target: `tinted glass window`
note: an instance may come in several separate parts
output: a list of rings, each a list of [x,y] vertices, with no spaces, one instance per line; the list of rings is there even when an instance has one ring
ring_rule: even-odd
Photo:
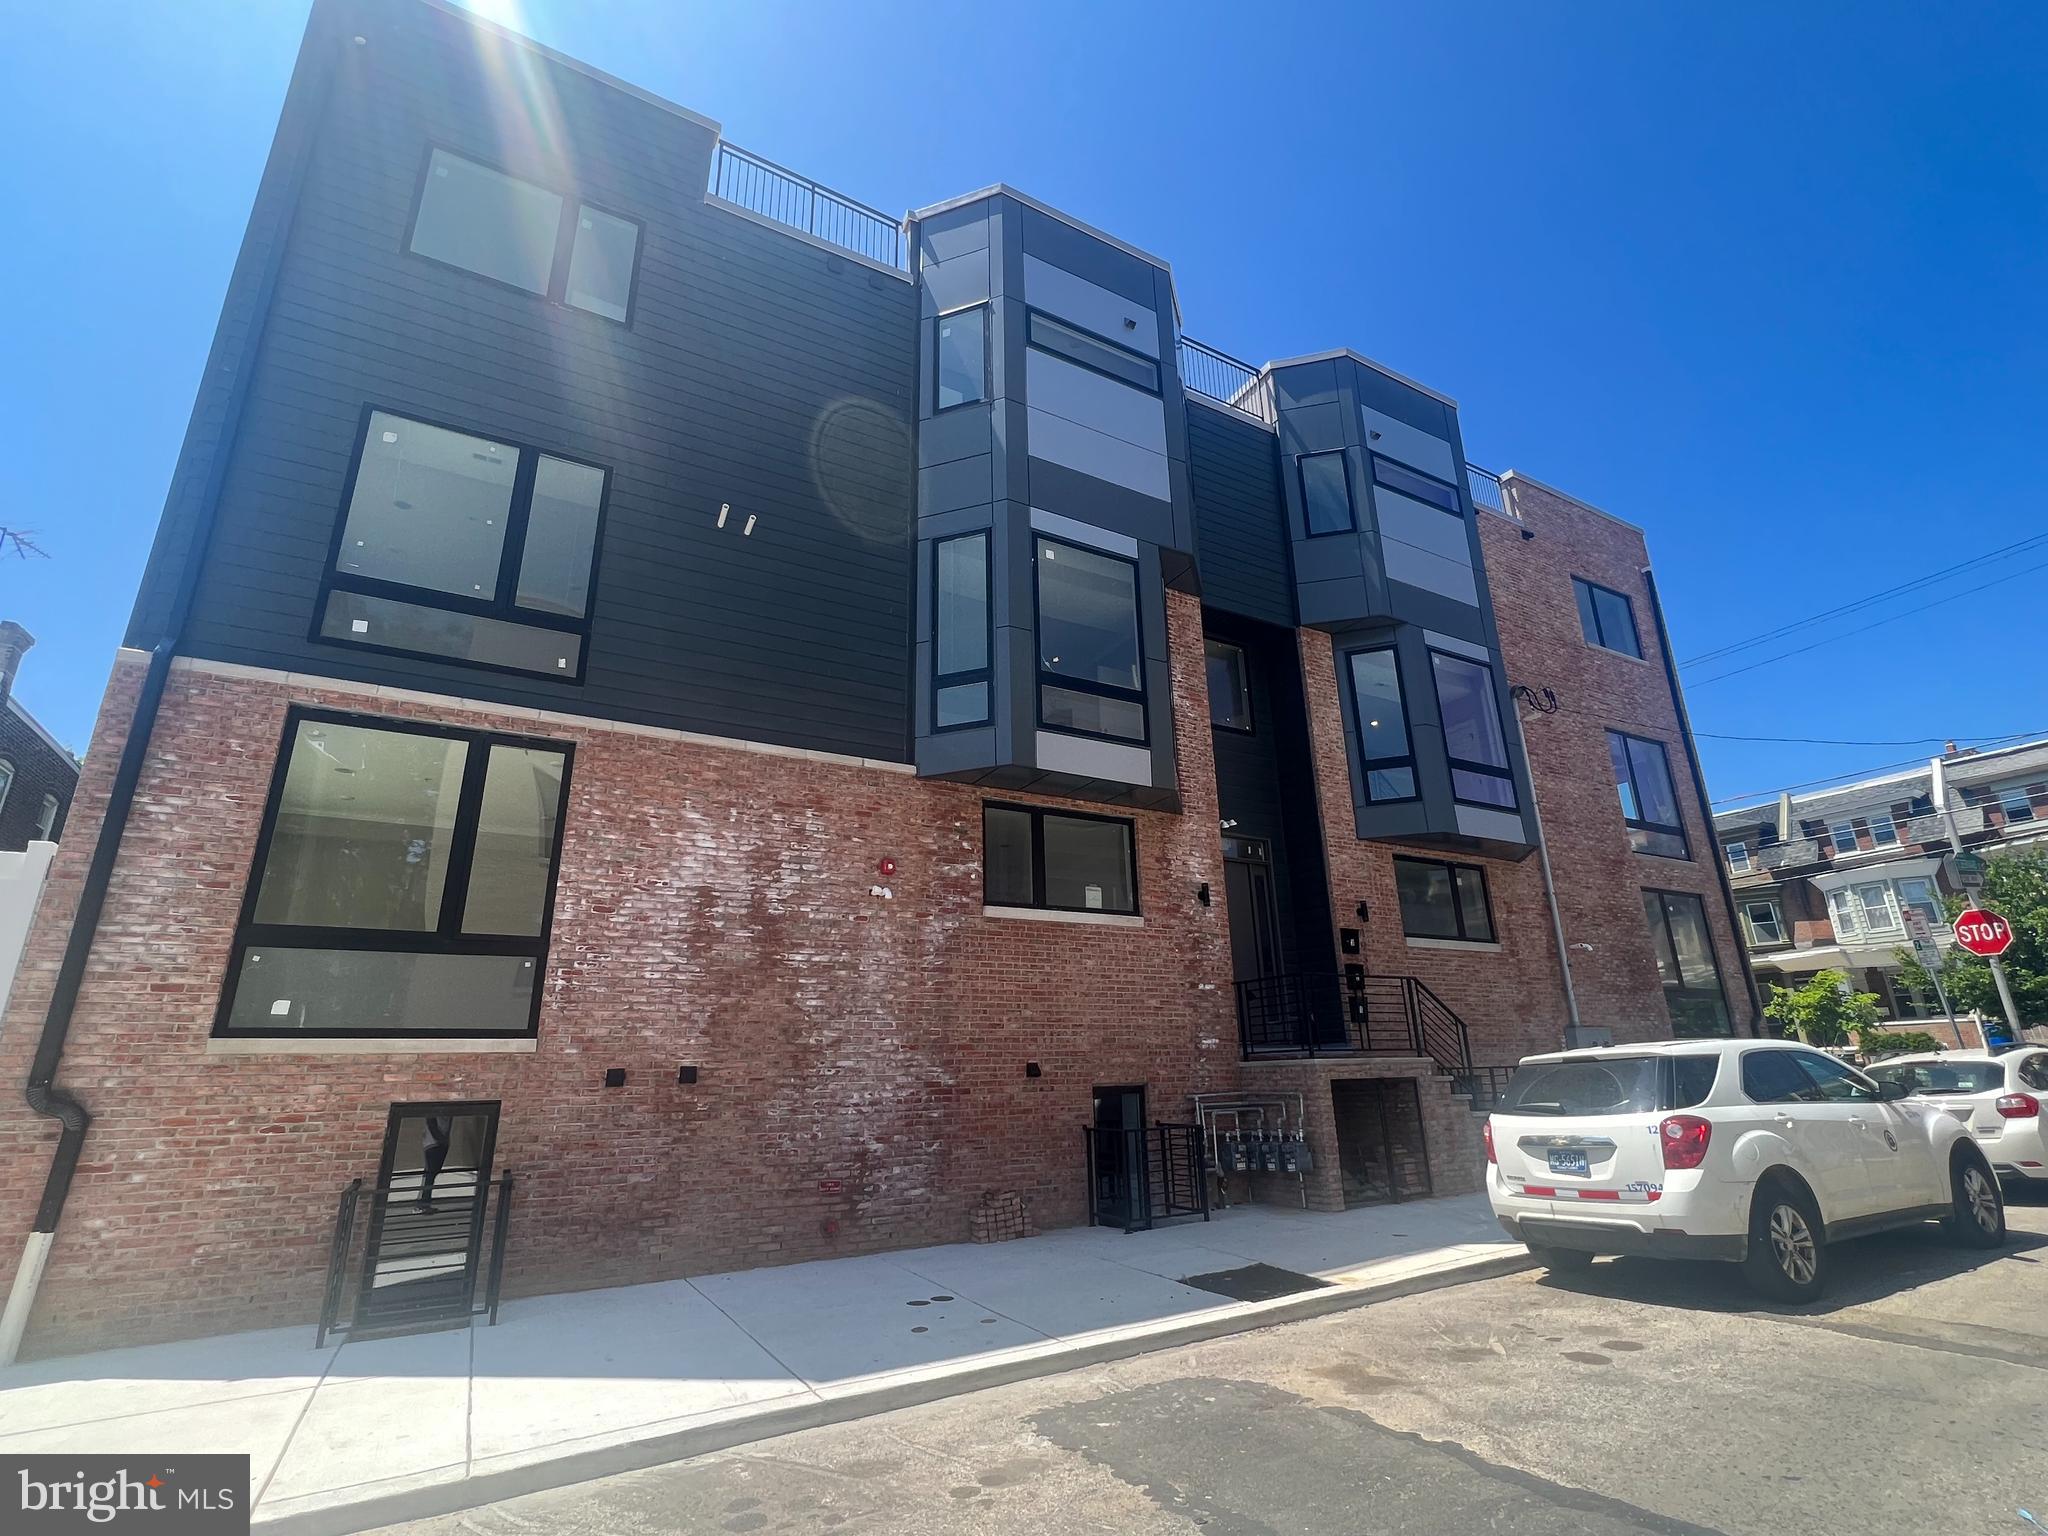
[[[539,294],[548,293],[563,209],[561,196],[439,149],[432,152],[411,240],[412,251]]]
[[[1484,872],[1476,866],[1398,857],[1393,860],[1405,936],[1485,943],[1494,941]]]
[[[1040,538],[1038,548],[1039,641],[1043,671],[1133,690],[1142,686],[1135,565],[1128,560]]]
[[[1573,583],[1584,636],[1589,643],[1641,659],[1642,654],[1631,601],[1626,595],[1575,577]]]
[[[1721,1061],[1719,1055],[1703,1056],[1680,1055],[1669,1058],[1672,1070],[1673,1090],[1668,1109],[1684,1109],[1700,1104],[1711,1094]]]
[[[1131,826],[1127,822],[1065,816],[1048,813],[1042,817],[1046,905],[1053,908],[1126,913],[1135,911],[1135,894],[1132,883]]]
[[[988,535],[979,533],[942,540],[935,547],[937,592],[937,669],[941,676],[983,670],[989,665]]]
[[[987,307],[982,306],[937,318],[936,325],[936,409],[942,410],[983,400],[986,396]]]
[[[1035,900],[1032,819],[1028,812],[991,806],[984,809],[984,900],[991,905],[1032,906]]]
[[[537,462],[515,600],[518,607],[579,618],[587,611],[597,531],[605,484],[603,470],[541,454]]]
[[[1608,737],[1610,756],[1631,845],[1635,851],[1680,858],[1689,856],[1669,767],[1668,756],[1663,743],[1610,730]]]
[[[564,761],[559,753],[547,750],[498,745],[490,747],[462,927],[465,933],[538,936],[543,928],[561,801]]]
[[[1307,534],[1314,536],[1352,531],[1355,525],[1343,452],[1330,452],[1304,456],[1299,461]]]
[[[539,962],[531,956],[440,953],[409,953],[318,949],[254,943],[242,954],[227,1031],[316,1031],[353,1034],[525,1033],[530,1023]]]
[[[1872,1100],[1875,1095],[1871,1085],[1862,1075],[1833,1058],[1809,1052],[1791,1052],[1800,1067],[1814,1082],[1820,1099],[1827,1102],[1862,1102]]]
[[[1108,696],[1048,685],[1040,689],[1040,720],[1047,728],[1083,732],[1141,742],[1147,737],[1144,707],[1141,701]]]
[[[969,683],[945,685],[936,689],[934,723],[938,728],[980,723],[987,720],[989,712],[988,685],[984,680]]]
[[[1159,376],[1156,362],[1037,313],[1028,317],[1029,344],[1153,393],[1160,391]]]
[[[584,205],[579,210],[563,302],[616,321],[626,321],[629,310],[639,229],[635,223]]]
[[[1744,1095],[1756,1103],[1816,1101],[1819,1093],[1813,1081],[1798,1065],[1791,1051],[1774,1050],[1746,1052],[1742,1059],[1742,1082]]]
[[[330,593],[323,612],[320,634],[324,638],[446,658],[476,664],[572,678],[580,674],[583,639],[579,633],[512,622],[505,620],[337,589]]]
[[[1247,731],[1253,728],[1244,653],[1240,647],[1223,641],[1205,641],[1206,678],[1212,724],[1229,729]]]
[[[2026,1056],[2019,1062],[2017,1072],[2022,1082],[2033,1088],[2048,1089],[2048,1054]]]
[[[1525,1064],[1516,1073],[1500,1106],[1501,1113],[1515,1115],[1587,1115],[1648,1113],[1661,1109],[1659,1060],[1653,1056],[1605,1058],[1599,1060]]]
[[[467,747],[463,740],[324,722],[304,722],[295,735],[261,878],[254,918],[261,923],[431,932],[439,925]]]
[[[1441,652],[1430,653],[1440,707],[1446,750],[1451,762],[1454,798],[1468,802],[1510,808],[1517,806],[1491,667],[1473,660]]]
[[[1366,776],[1365,793],[1369,801],[1393,801],[1413,798],[1416,792],[1411,747],[1396,652],[1390,648],[1351,654],[1349,661],[1361,755]]]
[[[352,575],[440,591],[482,601],[495,595],[519,452],[509,445],[377,412],[371,416],[342,533],[337,570]]]
[[[1994,1061],[1886,1062],[1872,1067],[1867,1075],[1879,1083],[1900,1082],[1915,1094],[1932,1096],[1981,1093],[2002,1090],[2005,1084],[2003,1063]]]
[[[1433,505],[1452,514],[1462,516],[1462,507],[1456,487],[1418,473],[1374,454],[1372,461],[1375,480],[1380,485]]]

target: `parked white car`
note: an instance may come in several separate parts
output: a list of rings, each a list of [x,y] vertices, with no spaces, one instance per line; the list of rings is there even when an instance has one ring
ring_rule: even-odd
[[[1847,1064],[1793,1042],[1746,1039],[1675,1041],[1527,1057],[1485,1127],[1489,1196],[1502,1226],[1552,1268],[1576,1267],[1603,1253],[1737,1262],[1754,1288],[1782,1300],[1811,1300],[1825,1285],[1831,1243],[1890,1228],[1941,1218],[1959,1243],[1988,1249],[2005,1241],[2001,1190],[1989,1163],[1960,1120],[1895,1083],[1882,1086]]]
[[[1929,1100],[1967,1127],[2000,1178],[2009,1183],[2048,1184],[2048,1136],[2044,1136],[2043,1107],[2048,1100],[2048,1048],[2025,1047],[1995,1055],[1984,1050],[1894,1057],[1870,1068],[1869,1075],[1880,1084],[1899,1083],[1914,1097]]]

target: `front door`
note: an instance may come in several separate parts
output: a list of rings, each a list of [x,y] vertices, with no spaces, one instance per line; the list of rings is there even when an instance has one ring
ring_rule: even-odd
[[[377,1184],[370,1194],[370,1222],[354,1322],[356,1333],[397,1329],[468,1318],[474,1297],[498,1111],[496,1102],[397,1104],[391,1109]]]
[[[1257,839],[1224,837],[1226,901],[1233,960],[1233,979],[1240,984],[1278,975],[1281,969],[1271,864],[1265,841]]]
[[[1145,1099],[1143,1086],[1096,1087],[1093,1098],[1093,1217],[1098,1224],[1133,1228],[1149,1224],[1148,1187],[1144,1145]]]

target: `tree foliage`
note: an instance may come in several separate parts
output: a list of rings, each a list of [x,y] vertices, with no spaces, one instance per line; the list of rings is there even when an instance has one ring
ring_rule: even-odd
[[[1882,1011],[1876,994],[1850,992],[1845,971],[1824,968],[1795,989],[1773,984],[1764,1011],[1766,1017],[1805,1043],[1822,1047],[1850,1044],[1850,1034],[1876,1023]]]
[[[2006,918],[2013,928],[2014,942],[2001,959],[2022,1020],[2006,1020],[1988,961],[1957,948],[1951,951],[1939,977],[1955,1009],[1975,1010],[2010,1024],[2048,1022],[2048,847],[1993,853],[1986,860],[1985,887],[1976,900]],[[1900,952],[1900,976],[1907,984],[1933,992],[1932,979],[1908,949]],[[1947,916],[1952,920],[1971,903],[1962,895],[1946,897]]]

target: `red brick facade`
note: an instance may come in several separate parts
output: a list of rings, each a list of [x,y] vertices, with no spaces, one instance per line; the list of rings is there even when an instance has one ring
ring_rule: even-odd
[[[1239,1069],[1224,908],[1196,898],[1222,881],[1197,603],[1171,594],[1170,623],[1184,815],[1136,812],[1142,928],[984,916],[979,790],[878,766],[696,744],[654,733],[182,664],[172,673],[60,1074],[96,1117],[28,1335],[32,1353],[300,1321],[315,1313],[336,1195],[350,1178],[374,1176],[390,1103],[408,1100],[500,1100],[497,1164],[517,1175],[507,1288],[517,1293],[615,1284],[970,1237],[971,1211],[988,1191],[1018,1190],[1041,1227],[1084,1220],[1081,1135],[1096,1084],[1146,1083],[1154,1117],[1186,1119],[1188,1093],[1233,1085]],[[531,1054],[366,1053],[214,1054],[208,1039],[288,706],[293,701],[573,740],[577,750],[539,1036]],[[24,1080],[141,673],[132,653],[117,666],[74,815],[0,1040],[0,1078]],[[26,1232],[56,1136],[13,1095],[0,1108],[0,1232]]]
[[[1519,711],[1548,848],[1582,1024],[1611,1029],[1617,1043],[1668,1037],[1670,1031],[1640,895],[1648,887],[1697,894],[1701,899],[1736,1032],[1753,1033],[1744,959],[1717,876],[1717,844],[1689,773],[1680,722],[1671,697],[1654,612],[1643,574],[1650,561],[1641,531],[1518,476],[1507,482],[1520,523],[1496,516],[1480,516],[1481,544],[1509,681],[1555,692],[1559,706],[1554,713]],[[1664,743],[1692,855],[1683,861],[1629,851],[1604,733],[1611,727]],[[1632,601],[1643,659],[1588,645],[1581,632],[1572,585],[1574,575],[1625,594]],[[1532,882],[1541,876],[1533,859],[1525,867]]]

